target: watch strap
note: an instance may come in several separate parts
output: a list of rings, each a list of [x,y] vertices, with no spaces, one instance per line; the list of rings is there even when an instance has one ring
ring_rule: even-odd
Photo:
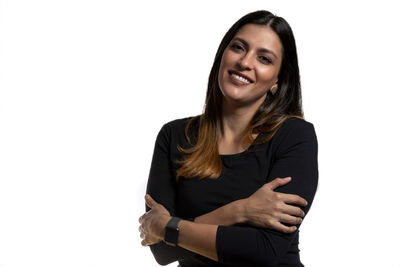
[[[179,230],[179,223],[181,220],[180,218],[176,217],[172,217],[168,223],[165,228],[165,232],[164,241],[169,245],[173,246],[177,246],[178,242]]]

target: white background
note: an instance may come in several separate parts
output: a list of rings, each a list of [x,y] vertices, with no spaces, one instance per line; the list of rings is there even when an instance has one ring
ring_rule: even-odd
[[[313,205],[301,228],[300,246],[302,262],[308,267],[333,266],[400,266],[399,191],[399,101],[400,21],[394,1],[223,1],[153,1],[93,0],[43,1],[2,0],[0,6],[0,267],[43,266],[156,266],[150,250],[140,246],[138,217],[144,212],[144,194],[155,138],[161,126],[168,121],[202,113],[208,75],[218,46],[224,34],[237,19],[253,10],[266,9],[285,18],[293,28],[297,43],[303,90],[303,101],[306,120],[314,123],[319,143],[319,163],[320,183]]]

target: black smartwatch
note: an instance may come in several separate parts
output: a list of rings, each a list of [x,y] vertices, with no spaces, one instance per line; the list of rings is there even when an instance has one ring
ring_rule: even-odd
[[[177,246],[178,242],[179,231],[179,227],[178,226],[181,219],[176,217],[172,217],[170,221],[168,223],[165,228],[165,231],[164,242],[171,246]]]

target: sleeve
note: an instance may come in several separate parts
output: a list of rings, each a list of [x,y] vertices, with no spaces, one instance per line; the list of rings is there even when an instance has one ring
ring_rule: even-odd
[[[156,141],[147,185],[146,193],[151,195],[154,200],[162,205],[170,212],[171,216],[175,216],[176,209],[175,206],[176,186],[175,177],[172,170],[170,155],[170,151],[171,133],[170,128],[167,123],[162,128],[158,134]],[[172,262],[193,256],[195,253],[180,247],[173,247],[168,245],[163,242],[157,243],[159,244],[150,245],[150,248],[157,262],[161,265],[166,265]],[[146,212],[150,210],[150,209],[146,204]]]
[[[312,202],[317,189],[318,179],[318,166],[317,157],[318,145],[314,127],[311,123],[300,120],[293,120],[285,129],[277,140],[277,146],[273,165],[267,179],[268,182],[278,177],[292,176],[292,180],[287,184],[276,189],[277,192],[296,194],[306,199],[309,205],[301,209],[307,214]],[[269,229],[251,227],[227,226],[219,226],[217,232],[216,244],[219,261],[224,263],[238,265],[243,264],[247,264],[269,266],[276,266],[288,250],[292,242],[298,233],[298,229],[293,233],[288,234]]]

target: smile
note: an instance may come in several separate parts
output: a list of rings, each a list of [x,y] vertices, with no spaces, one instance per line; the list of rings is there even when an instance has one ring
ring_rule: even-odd
[[[229,71],[229,75],[230,75],[232,81],[236,83],[240,83],[238,84],[241,85],[246,84],[246,85],[251,83],[253,82],[248,79],[244,77],[237,73],[235,73],[231,71]]]

